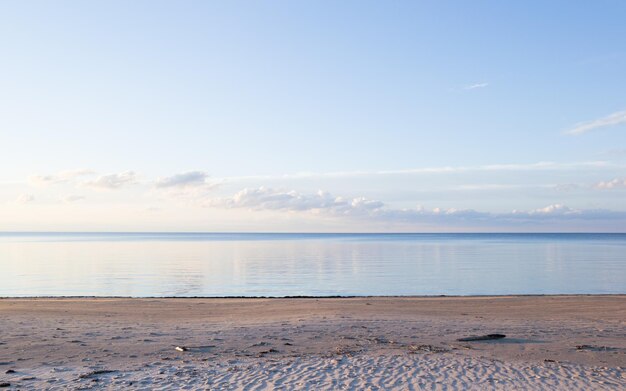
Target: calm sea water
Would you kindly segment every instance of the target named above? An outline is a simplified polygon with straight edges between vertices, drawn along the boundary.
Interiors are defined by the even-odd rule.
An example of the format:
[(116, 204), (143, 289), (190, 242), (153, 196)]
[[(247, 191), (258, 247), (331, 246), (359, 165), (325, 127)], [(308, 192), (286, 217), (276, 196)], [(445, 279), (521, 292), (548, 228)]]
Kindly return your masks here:
[(299, 295), (481, 295), (504, 294), (626, 293), (626, 234), (261, 234), (115, 233), (0, 233), (0, 296), (276, 296)]

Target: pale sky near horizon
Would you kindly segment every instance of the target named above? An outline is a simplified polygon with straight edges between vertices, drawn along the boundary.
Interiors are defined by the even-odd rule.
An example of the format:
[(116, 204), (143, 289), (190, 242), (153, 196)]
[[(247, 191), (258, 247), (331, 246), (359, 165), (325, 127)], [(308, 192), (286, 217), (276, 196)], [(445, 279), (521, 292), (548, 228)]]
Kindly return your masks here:
[(0, 1), (0, 231), (570, 231), (626, 231), (626, 2), (604, 0), (591, 2), (403, 1), (255, 1)]

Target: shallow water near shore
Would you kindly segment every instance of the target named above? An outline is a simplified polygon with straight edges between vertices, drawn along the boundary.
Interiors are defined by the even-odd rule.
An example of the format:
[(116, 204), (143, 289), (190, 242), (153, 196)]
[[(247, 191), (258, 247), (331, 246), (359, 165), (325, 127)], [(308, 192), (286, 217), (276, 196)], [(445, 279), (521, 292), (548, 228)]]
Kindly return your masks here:
[(626, 293), (626, 234), (293, 234), (177, 233), (0, 233), (0, 296), (249, 296), (402, 295), (494, 295), (517, 294), (599, 294)]

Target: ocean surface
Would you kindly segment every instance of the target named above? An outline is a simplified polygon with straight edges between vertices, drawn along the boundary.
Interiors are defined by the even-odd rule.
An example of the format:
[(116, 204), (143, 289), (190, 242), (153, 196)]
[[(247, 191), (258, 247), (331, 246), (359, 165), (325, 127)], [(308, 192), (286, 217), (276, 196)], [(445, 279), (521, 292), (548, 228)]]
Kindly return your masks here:
[(198, 296), (451, 295), (552, 294), (575, 294), (626, 293), (626, 234), (303, 234), (157, 233), (0, 233), (0, 296), (131, 296), (135, 297)]

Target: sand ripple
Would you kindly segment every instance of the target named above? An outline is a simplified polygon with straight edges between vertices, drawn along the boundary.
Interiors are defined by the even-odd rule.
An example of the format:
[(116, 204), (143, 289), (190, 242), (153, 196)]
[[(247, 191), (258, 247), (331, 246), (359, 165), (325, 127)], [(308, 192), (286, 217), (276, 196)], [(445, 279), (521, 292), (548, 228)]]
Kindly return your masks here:
[(314, 356), (274, 359), (260, 358), (214, 362), (155, 362), (140, 368), (102, 371), (87, 367), (78, 369), (64, 368), (39, 368), (33, 371), (25, 370), (20, 371), (20, 389), (45, 390), (68, 389), (141, 389), (166, 390), (176, 389), (191, 390), (201, 389), (218, 390), (463, 390), (620, 390), (626, 388), (626, 374), (622, 368), (593, 367), (555, 364), (535, 365), (466, 357), (453, 354), (397, 355), (365, 355), (333, 357)]

